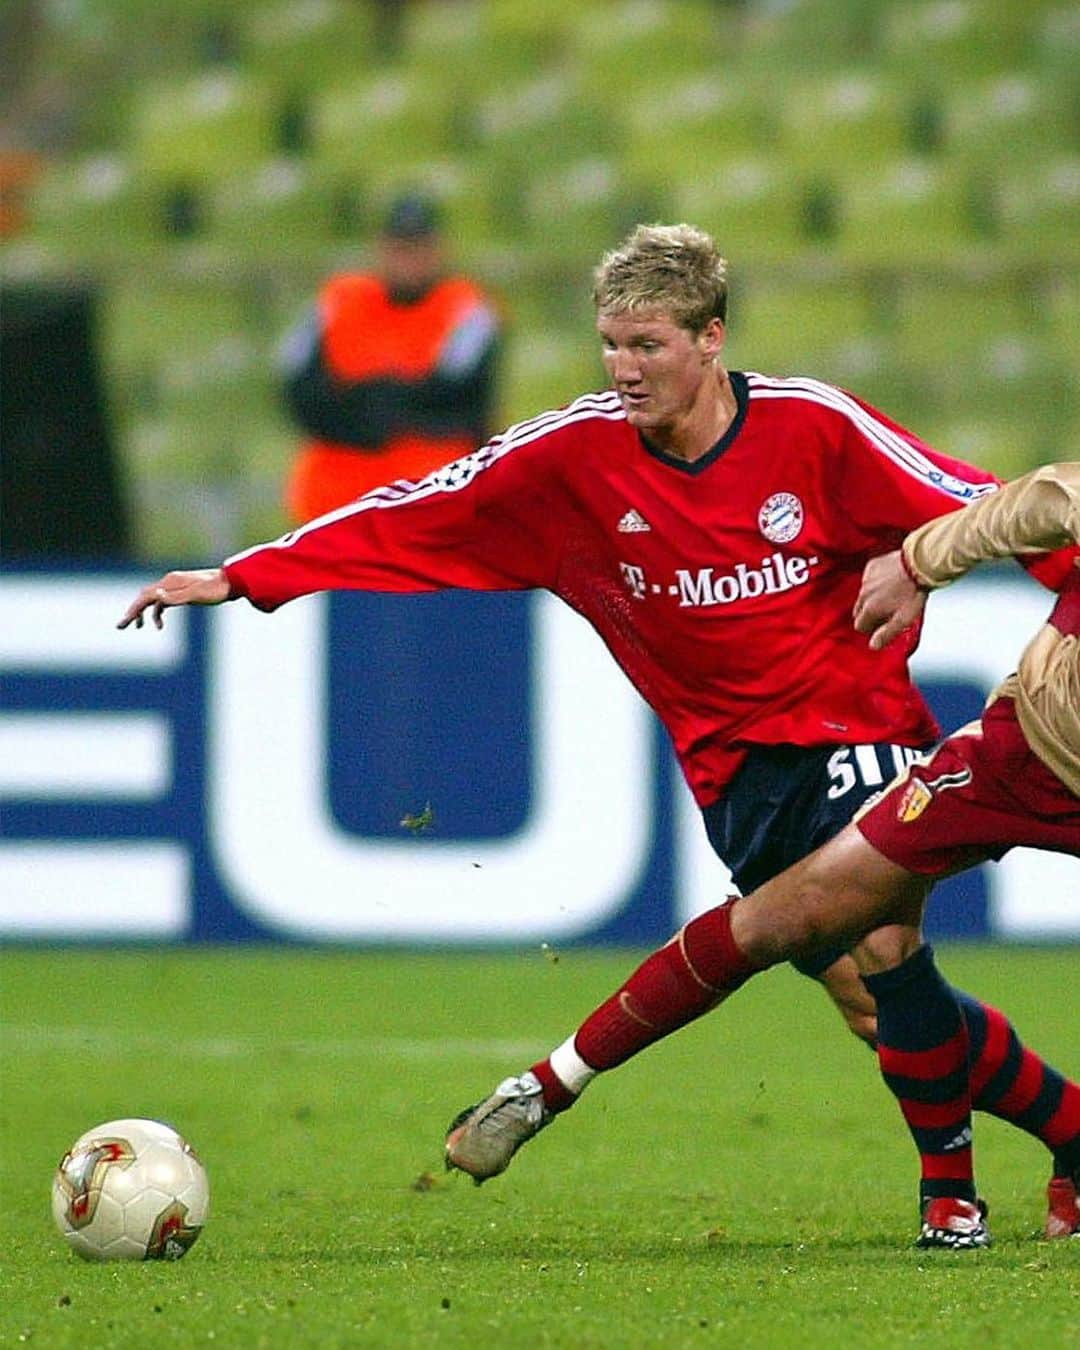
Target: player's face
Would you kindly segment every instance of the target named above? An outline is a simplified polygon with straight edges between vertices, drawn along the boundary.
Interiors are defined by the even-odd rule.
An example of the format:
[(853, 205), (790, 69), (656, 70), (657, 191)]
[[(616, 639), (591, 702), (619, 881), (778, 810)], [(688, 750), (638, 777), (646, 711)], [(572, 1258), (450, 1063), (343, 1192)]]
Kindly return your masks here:
[(605, 366), (631, 425), (642, 431), (663, 431), (690, 415), (698, 405), (705, 388), (713, 379), (714, 363), (723, 343), (725, 329), (719, 319), (712, 319), (702, 332), (694, 334), (661, 311), (600, 313), (597, 318)]

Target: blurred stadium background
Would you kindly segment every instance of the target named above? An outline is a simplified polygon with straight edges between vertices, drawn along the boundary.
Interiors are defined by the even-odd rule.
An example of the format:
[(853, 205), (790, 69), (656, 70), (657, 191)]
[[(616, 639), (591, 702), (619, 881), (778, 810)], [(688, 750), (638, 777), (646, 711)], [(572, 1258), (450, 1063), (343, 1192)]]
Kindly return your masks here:
[(90, 286), (104, 394), (132, 525), (129, 551), (136, 560), (213, 558), (284, 528), (278, 496), (294, 436), (279, 404), (273, 359), (276, 341), (329, 270), (363, 261), (384, 199), (402, 184), (425, 184), (446, 202), (456, 255), (503, 298), (511, 326), (501, 390), (502, 422), (519, 419), (601, 383), (588, 303), (588, 268), (637, 219), (688, 219), (715, 232), (732, 262), (731, 364), (777, 372), (809, 372), (854, 388), (937, 445), (1007, 475), (1075, 451), (1077, 433), (1079, 8), (1059, 0), (337, 0), (8, 0), (0, 14), (5, 80), (0, 99), (0, 259), (7, 289)]

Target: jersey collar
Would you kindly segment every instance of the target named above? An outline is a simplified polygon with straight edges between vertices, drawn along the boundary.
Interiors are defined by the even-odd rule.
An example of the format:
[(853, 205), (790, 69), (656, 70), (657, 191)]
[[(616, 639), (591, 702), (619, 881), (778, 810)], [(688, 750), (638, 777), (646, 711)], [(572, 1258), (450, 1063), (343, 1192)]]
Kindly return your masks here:
[(736, 401), (736, 411), (731, 423), (721, 438), (699, 459), (689, 462), (668, 454), (650, 442), (644, 435), (639, 433), (639, 438), (646, 452), (662, 463), (694, 477), (703, 472), (721, 456), (735, 440), (745, 419), (749, 403), (748, 379), (743, 372), (731, 371), (728, 376)]

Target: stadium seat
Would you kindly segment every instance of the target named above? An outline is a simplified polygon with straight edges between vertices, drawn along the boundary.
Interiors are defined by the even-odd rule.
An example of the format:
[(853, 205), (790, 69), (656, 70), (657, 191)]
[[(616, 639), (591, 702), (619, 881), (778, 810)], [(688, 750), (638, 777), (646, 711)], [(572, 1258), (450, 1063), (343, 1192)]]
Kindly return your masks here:
[(1026, 282), (1009, 275), (995, 281), (974, 271), (965, 284), (954, 280), (946, 290), (930, 278), (908, 280), (898, 294), (896, 336), (898, 357), (915, 375), (936, 418), (950, 423), (985, 426), (1000, 416), (1008, 434), (984, 432), (993, 448), (993, 459), (976, 456), (977, 462), (990, 464), (1000, 472), (1022, 472), (1025, 460), (1030, 464), (1060, 454), (1060, 444), (1050, 429), (1076, 406), (1075, 353), (1062, 346), (1048, 316), (1047, 285), (1034, 274)]
[(678, 183), (672, 190), (674, 215), (712, 232), (735, 268), (757, 261), (791, 259), (804, 245), (801, 223), (801, 184), (771, 157), (761, 155), (730, 158), (721, 151), (710, 160), (703, 160), (697, 174)]
[(526, 5), (504, 0), (431, 0), (406, 6), (408, 36), (406, 54), (407, 65), (435, 87), (452, 86), (458, 99), (467, 100), (471, 95), (508, 91), (561, 58), (564, 50), (563, 34), (570, 8), (559, 0), (546, 0)]
[[(728, 30), (722, 5), (706, 0), (611, 0), (607, 3), (586, 3), (573, 7), (575, 21), (572, 36), (572, 55), (586, 73), (589, 85), (612, 106), (613, 114), (632, 107), (641, 88), (653, 80), (670, 83), (709, 71), (716, 77), (722, 75), (725, 53), (730, 51), (723, 40)], [(633, 82), (634, 96), (628, 94), (628, 80)]]
[(975, 76), (1012, 68), (1017, 62), (1030, 59), (1040, 26), (1040, 2), (1001, 5), (993, 0), (905, 0), (887, 7), (879, 56), (887, 69), (909, 79), (914, 71), (918, 78), (954, 83)]
[(780, 145), (789, 162), (805, 170), (845, 175), (902, 155), (907, 147), (907, 118), (910, 108), (910, 90), (901, 89), (873, 72), (848, 72), (816, 78), (805, 76), (786, 83), (779, 104), (781, 110)]
[(590, 326), (546, 325), (540, 320), (526, 321), (523, 316), (514, 316), (504, 365), (500, 403), (503, 411), (502, 422), (508, 424), (525, 419), (547, 409), (562, 406), (582, 393), (606, 387), (607, 380), (600, 358), (598, 342), (591, 335)]
[(142, 556), (167, 557), (193, 545), (199, 548), (237, 547), (248, 537), (245, 523), (251, 511), (262, 511), (260, 522), (278, 532), (284, 525), (276, 495), (269, 501), (258, 485), (272, 482), (279, 489), (293, 436), (279, 405), (274, 368), (274, 346), (281, 324), (270, 297), (258, 307), (250, 285), (208, 286), (182, 274), (154, 279), (134, 274), (110, 287), (103, 316), (103, 346), (115, 414), (127, 451), (129, 470), (138, 502), (154, 509), (137, 511)]
[(133, 109), (129, 138), (133, 169), (143, 181), (159, 185), (187, 181), (201, 189), (230, 177), (238, 166), (267, 158), (273, 147), (273, 106), (266, 86), (234, 70), (219, 70), (171, 82), (151, 82), (140, 92)]
[(291, 0), (278, 0), (274, 3), (242, 7), (238, 16), (242, 29), (244, 63), (269, 86), (278, 90), (297, 91), (310, 95), (327, 86), (369, 76), (381, 61), (374, 45), (373, 7), (369, 5), (299, 4)]
[(1028, 162), (1036, 146), (1040, 158), (1052, 152), (1064, 153), (1075, 146), (1075, 91), (1066, 80), (1050, 78), (1034, 69), (1020, 68), (994, 76), (961, 83), (951, 92), (948, 103), (948, 153), (955, 163), (998, 167)]
[(728, 327), (727, 358), (732, 365), (778, 375), (804, 374), (860, 389), (891, 361), (893, 344), (888, 330), (878, 322), (870, 287), (849, 280), (838, 286), (836, 267), (823, 267), (817, 279), (794, 279), (786, 269), (734, 265), (731, 284), (732, 289)]
[(949, 174), (939, 161), (908, 157), (881, 164), (881, 168), (864, 171), (842, 183), (843, 204), (836, 250), (852, 263), (882, 265), (901, 259), (905, 266), (935, 264), (944, 256), (958, 259), (970, 252), (976, 242), (968, 214), (965, 184)]
[(1080, 202), (1080, 154), (1051, 155), (1004, 168), (998, 181), (1002, 228), (1002, 246), (1018, 264), (1035, 261), (1062, 264), (1075, 270), (1080, 254), (1077, 225)]
[(118, 153), (86, 155), (49, 164), (34, 181), (27, 195), (27, 224), (37, 247), (54, 252), (60, 261), (78, 260), (85, 266), (145, 258), (160, 246), (160, 199), (150, 187), (138, 181), (128, 157)]
[(235, 257), (243, 257), (247, 263), (324, 257), (328, 243), (335, 239), (335, 213), (338, 192), (346, 189), (331, 176), (318, 176), (308, 163), (279, 158), (269, 159), (237, 173), (215, 188), (209, 204), (212, 237)]
[(656, 200), (622, 180), (617, 161), (600, 155), (562, 164), (532, 178), (526, 189), (525, 206), (526, 227), (524, 240), (538, 258), (561, 259), (569, 266), (581, 266), (583, 277), (603, 252), (614, 245), (628, 230), (643, 219), (653, 219), (663, 213), (656, 208)]
[(396, 169), (406, 174), (410, 165), (450, 151), (448, 128), (452, 117), (448, 90), (429, 87), (414, 72), (397, 68), (379, 73), (370, 80), (352, 80), (329, 88), (318, 95), (313, 105), (313, 158), (316, 164), (363, 175)]

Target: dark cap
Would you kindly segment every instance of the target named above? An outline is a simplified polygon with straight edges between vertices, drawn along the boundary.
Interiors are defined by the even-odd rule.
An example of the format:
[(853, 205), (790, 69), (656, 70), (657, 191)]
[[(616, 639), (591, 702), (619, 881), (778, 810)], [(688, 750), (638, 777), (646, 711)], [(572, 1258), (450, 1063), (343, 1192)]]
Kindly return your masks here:
[(419, 240), (438, 234), (441, 224), (441, 216), (437, 203), (431, 198), (419, 192), (409, 192), (398, 196), (390, 204), (382, 230), (384, 237), (405, 240)]

